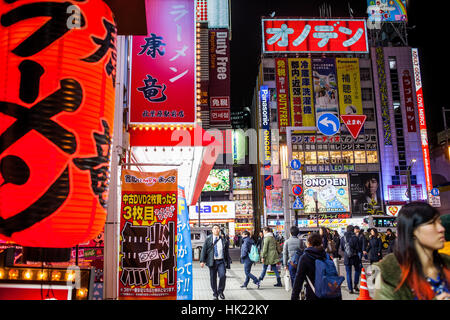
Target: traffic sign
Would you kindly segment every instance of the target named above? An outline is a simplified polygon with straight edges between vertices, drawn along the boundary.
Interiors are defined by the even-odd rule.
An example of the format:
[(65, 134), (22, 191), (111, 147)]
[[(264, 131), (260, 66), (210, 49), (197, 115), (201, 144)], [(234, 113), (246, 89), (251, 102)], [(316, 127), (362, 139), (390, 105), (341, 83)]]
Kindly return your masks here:
[(304, 209), (304, 206), (300, 198), (300, 197), (297, 196), (295, 199), (295, 200), (292, 207), (295, 210), (300, 210)]
[(434, 188), (429, 192), (434, 196), (438, 196), (440, 195), (439, 190), (438, 188)]
[(340, 122), (339, 118), (335, 115), (331, 113), (323, 113), (318, 119), (317, 126), (319, 131), (324, 135), (331, 136), (335, 134), (339, 131), (340, 127)]
[(302, 187), (299, 185), (294, 185), (292, 188), (292, 193), (297, 196), (301, 195), (303, 191)]
[(290, 177), (291, 183), (296, 184), (301, 184), (303, 183), (302, 176), (302, 171), (300, 170), (290, 170)]
[(292, 159), (294, 160), (291, 160), (290, 165), (291, 169), (295, 170), (299, 170), (301, 168), (301, 164), (300, 160), (296, 159)]
[(358, 136), (366, 120), (367, 116), (365, 115), (341, 115), (341, 118), (344, 123), (355, 140)]

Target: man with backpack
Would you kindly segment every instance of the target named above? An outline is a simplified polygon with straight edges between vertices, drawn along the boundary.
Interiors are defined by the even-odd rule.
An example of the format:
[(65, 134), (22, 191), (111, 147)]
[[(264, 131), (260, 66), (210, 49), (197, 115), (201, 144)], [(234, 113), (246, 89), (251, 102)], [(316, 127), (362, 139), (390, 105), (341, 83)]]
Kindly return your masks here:
[(325, 251), (322, 244), (322, 237), (317, 232), (309, 234), (307, 241), (307, 247), (300, 259), (297, 270), (291, 296), (291, 300), (298, 300), (303, 284), (306, 283), (306, 300), (316, 300), (320, 299), (335, 300), (342, 300), (341, 285), (345, 278), (338, 276), (336, 268), (333, 262), (329, 256)]
[(259, 290), (260, 284), (259, 279), (251, 273), (252, 264), (259, 260), (259, 256), (257, 248), (253, 240), (250, 236), (250, 234), (246, 229), (242, 234), (243, 239), (241, 249), (240, 259), (244, 266), (244, 271), (246, 277), (244, 283), (240, 287), (246, 289), (251, 278)]
[(296, 272), (297, 268), (298, 260), (300, 256), (303, 251), (301, 248), (301, 242), (299, 238), (298, 239), (299, 230), (297, 226), (292, 226), (290, 229), (290, 236), (288, 240), (284, 242), (283, 251), (283, 264), (287, 273), (288, 270), (290, 275), (291, 284), (293, 287)]
[[(353, 290), (359, 291), (357, 286), (358, 284), (361, 271), (361, 260), (358, 255), (361, 250), (360, 246), (360, 242), (357, 236), (355, 235), (353, 225), (347, 226), (347, 231), (344, 235), (341, 240), (341, 250), (344, 251), (344, 263), (346, 270), (346, 275), (349, 293), (352, 294), (355, 292)], [(352, 265), (355, 269), (354, 280), (354, 286), (352, 283)]]

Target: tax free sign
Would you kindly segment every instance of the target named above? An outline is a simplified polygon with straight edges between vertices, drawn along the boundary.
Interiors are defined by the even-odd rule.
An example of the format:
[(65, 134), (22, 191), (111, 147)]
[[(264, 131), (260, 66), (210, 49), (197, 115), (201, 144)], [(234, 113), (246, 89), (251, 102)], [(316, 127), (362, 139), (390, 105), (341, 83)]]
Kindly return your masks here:
[[(215, 202), (201, 202), (200, 207), (200, 220), (207, 220), (218, 219), (216, 220), (225, 219), (235, 219), (235, 201), (217, 201)], [(198, 220), (198, 216), (199, 206), (189, 206), (189, 216), (190, 220)]]

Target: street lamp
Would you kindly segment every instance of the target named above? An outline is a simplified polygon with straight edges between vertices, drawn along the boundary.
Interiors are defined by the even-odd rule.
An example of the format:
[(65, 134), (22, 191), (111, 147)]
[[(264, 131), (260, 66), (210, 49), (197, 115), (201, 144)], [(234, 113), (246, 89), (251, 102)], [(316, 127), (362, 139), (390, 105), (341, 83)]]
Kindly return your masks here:
[(289, 179), (288, 156), (288, 149), (287, 145), (282, 144), (280, 147), (280, 161), (281, 169), (283, 200), (283, 207), (284, 223), (284, 227), (285, 239), (288, 239), (289, 235), (289, 231), (291, 224), (291, 217), (289, 195), (290, 197), (289, 189), (290, 183)]
[(407, 189), (408, 203), (412, 201), (411, 188), (411, 172), (412, 166), (416, 163), (416, 159), (414, 158), (412, 159), (411, 160), (409, 165), (407, 168)]

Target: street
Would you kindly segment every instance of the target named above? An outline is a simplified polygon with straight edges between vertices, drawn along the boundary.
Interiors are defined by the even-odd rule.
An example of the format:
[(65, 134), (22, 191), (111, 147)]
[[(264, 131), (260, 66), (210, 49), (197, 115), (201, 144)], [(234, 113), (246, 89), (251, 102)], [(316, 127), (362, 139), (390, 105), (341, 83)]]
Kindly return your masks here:
[[(239, 258), (240, 248), (230, 249), (230, 255), (232, 259), (231, 269), (227, 269), (227, 275), (225, 291), (224, 293), (226, 300), (290, 300), (291, 295), (291, 291), (286, 291), (284, 285), (284, 271), (281, 272), (283, 287), (276, 287), (272, 286), (276, 283), (276, 278), (268, 272), (263, 280), (259, 289), (250, 281), (247, 289), (240, 288), (245, 279), (244, 269), (244, 265), (240, 263)], [(208, 267), (201, 268), (199, 261), (193, 261), (193, 300), (210, 300), (213, 298), (210, 284)], [(360, 294), (349, 294), (347, 290), (347, 283), (345, 280), (342, 285), (342, 292), (343, 300), (355, 300)], [(258, 263), (252, 267), (252, 274), (258, 277), (262, 270), (262, 264)], [(340, 275), (345, 275), (345, 269), (342, 259), (339, 266)], [(374, 298), (374, 292), (369, 290), (371, 297)]]

